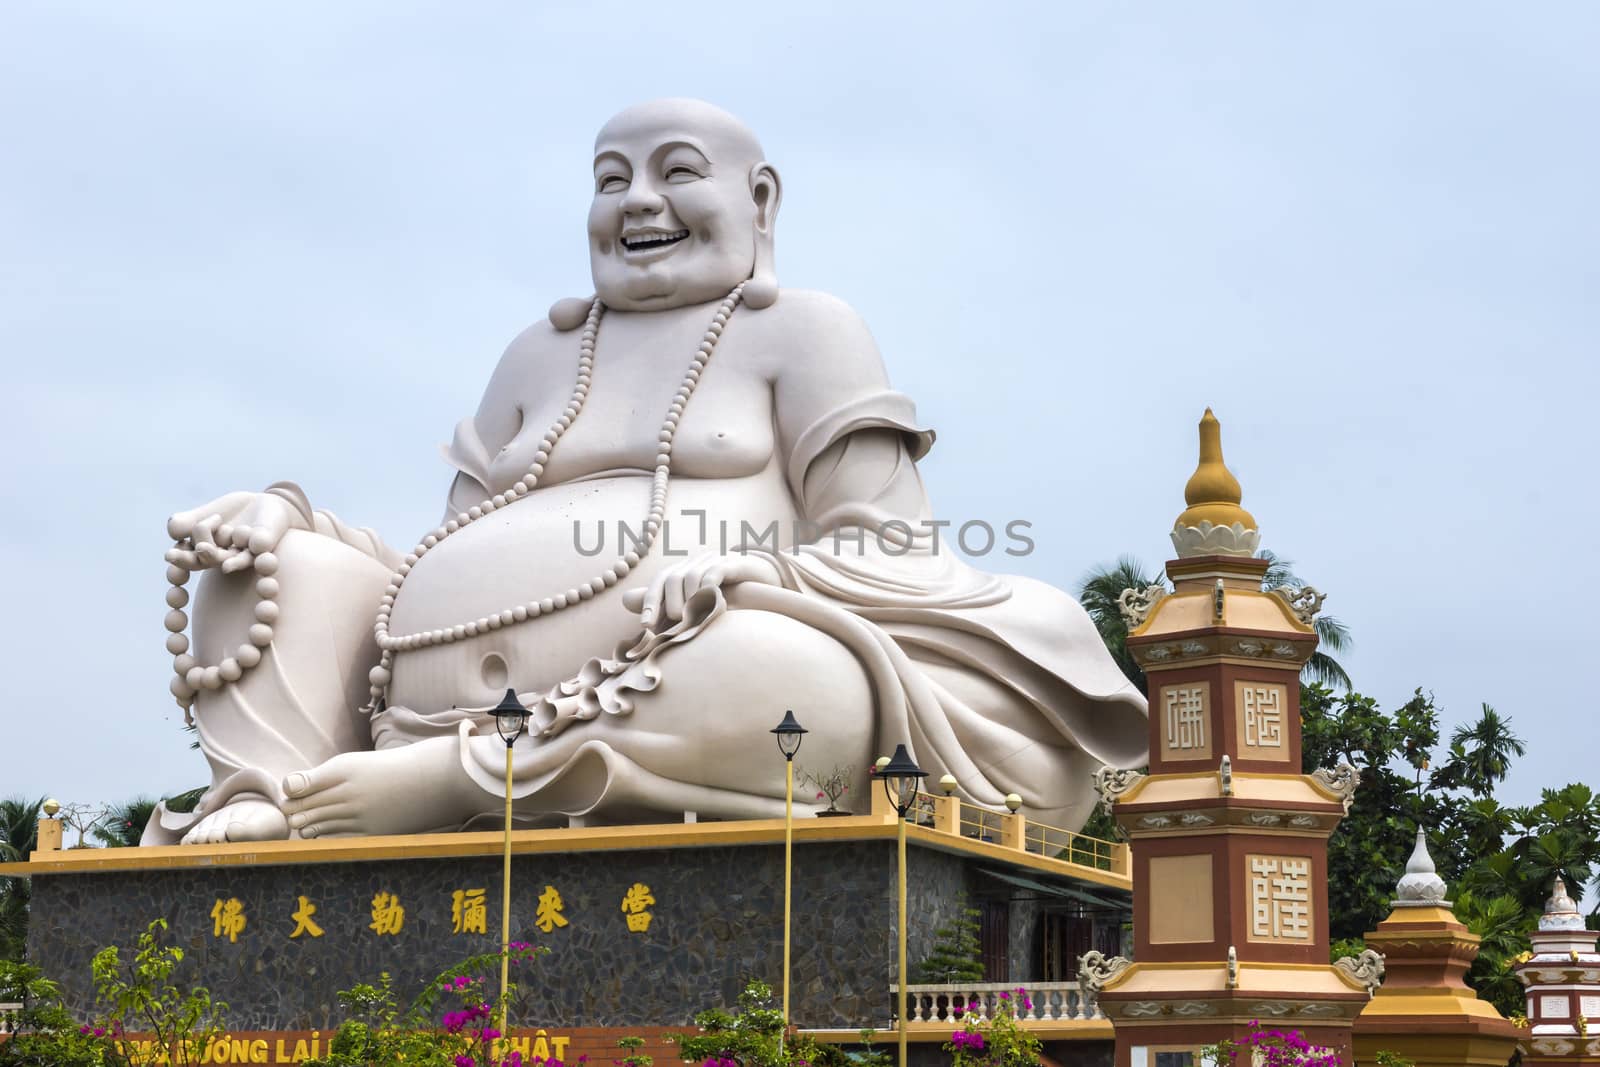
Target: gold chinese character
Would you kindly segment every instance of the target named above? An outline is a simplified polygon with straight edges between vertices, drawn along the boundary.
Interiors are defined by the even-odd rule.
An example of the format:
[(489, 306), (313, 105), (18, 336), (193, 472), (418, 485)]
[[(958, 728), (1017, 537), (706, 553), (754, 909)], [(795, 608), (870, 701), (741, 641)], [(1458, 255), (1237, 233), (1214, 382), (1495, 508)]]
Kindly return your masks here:
[(373, 920), (368, 926), (378, 935), (397, 935), (403, 927), (405, 912), (397, 896), (387, 892), (378, 892), (372, 900), (371, 913)]
[(634, 883), (622, 900), (621, 909), (625, 914), (628, 927), (631, 932), (646, 932), (653, 916), (646, 909), (656, 903), (649, 887), (642, 883)]
[(471, 889), (454, 891), (452, 898), (452, 912), (453, 932), (457, 934), (466, 933), (487, 933), (486, 900), (486, 888)]
[(238, 935), (246, 927), (246, 918), (244, 914), (242, 902), (235, 898), (225, 900), (217, 899), (211, 911), (211, 916), (214, 921), (214, 938), (226, 935), (231, 943), (236, 943)]
[(323, 929), (311, 919), (318, 909), (305, 895), (299, 895), (298, 900), (298, 909), (290, 916), (296, 923), (294, 931), (289, 935), (291, 939), (297, 938), (305, 933), (314, 938), (323, 936)]
[(538, 900), (535, 924), (542, 932), (549, 933), (556, 927), (564, 927), (568, 925), (568, 921), (561, 913), (564, 906), (560, 894), (553, 886), (547, 885)]

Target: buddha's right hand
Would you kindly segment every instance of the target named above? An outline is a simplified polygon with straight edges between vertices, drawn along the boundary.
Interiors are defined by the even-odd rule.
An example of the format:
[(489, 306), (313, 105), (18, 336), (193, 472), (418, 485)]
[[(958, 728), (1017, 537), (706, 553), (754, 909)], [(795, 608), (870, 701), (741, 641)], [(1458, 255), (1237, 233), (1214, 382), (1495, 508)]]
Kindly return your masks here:
[(169, 553), (169, 561), (192, 572), (218, 566), (227, 574), (251, 567), (256, 557), (273, 551), (289, 529), (314, 529), (314, 522), (309, 504), (300, 488), (290, 483), (276, 483), (263, 492), (232, 492), (198, 507), (176, 513), (167, 520), (167, 532), (178, 545)]

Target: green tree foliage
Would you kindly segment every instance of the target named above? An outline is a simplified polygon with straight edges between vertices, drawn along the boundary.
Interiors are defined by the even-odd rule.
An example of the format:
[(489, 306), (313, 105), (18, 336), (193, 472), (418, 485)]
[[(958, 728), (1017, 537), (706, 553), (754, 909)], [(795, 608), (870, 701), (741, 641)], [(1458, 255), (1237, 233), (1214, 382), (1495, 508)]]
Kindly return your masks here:
[(1329, 912), (1333, 939), (1356, 939), (1389, 915), (1395, 885), (1412, 848), (1416, 824), (1427, 827), (1430, 852), (1455, 901), (1455, 915), (1484, 940), (1468, 980), (1506, 1015), (1522, 1009), (1522, 990), (1511, 971), (1512, 958), (1529, 947), (1528, 939), (1558, 874), (1576, 894), (1594, 883), (1600, 858), (1600, 806), (1592, 789), (1582, 783), (1544, 791), (1538, 804), (1504, 807), (1492, 794), (1524, 747), (1511, 729), (1510, 719), (1484, 704), (1477, 720), (1452, 730), (1444, 763), (1434, 766), (1431, 758), (1441, 739), (1438, 713), (1431, 696), (1420, 690), (1393, 712), (1385, 712), (1369, 697), (1312, 686), (1303, 689), (1301, 703), (1304, 770), (1349, 761), (1363, 776), (1350, 811), (1329, 841)]
[(624, 1054), (618, 1059), (613, 1061), (615, 1067), (653, 1067), (654, 1058), (639, 1051), (644, 1045), (644, 1039), (636, 1036), (627, 1036), (618, 1040), (617, 1045)]
[(156, 804), (154, 799), (142, 795), (130, 801), (109, 807), (102, 818), (91, 830), (92, 836), (102, 844), (109, 847), (137, 847)]
[[(1349, 651), (1353, 644), (1348, 628), (1334, 616), (1318, 613), (1312, 625), (1318, 637), (1318, 646), (1301, 673), (1304, 681), (1339, 689), (1348, 690), (1353, 686), (1349, 675), (1332, 654)], [(1279, 557), (1269, 550), (1262, 549), (1256, 553), (1257, 558), (1268, 561), (1269, 567), (1263, 579), (1263, 589), (1298, 588), (1307, 584), (1294, 573), (1292, 561)]]
[(161, 943), (168, 926), (165, 919), (157, 919), (140, 935), (131, 961), (125, 963), (117, 946), (108, 947), (98, 952), (90, 964), (96, 987), (96, 1003), (103, 1013), (95, 1027), (110, 1035), (107, 1064), (130, 1065), (147, 1062), (134, 1043), (119, 1038), (124, 1033), (141, 1033), (158, 1049), (166, 1049), (169, 1063), (181, 1067), (200, 1063), (209, 1042), (222, 1031), (227, 1004), (214, 1001), (205, 987), (192, 987), (184, 992), (171, 978), (185, 956), (181, 947)]
[[(328, 1056), (306, 1061), (304, 1067), (386, 1067), (402, 1063), (412, 1067), (453, 1067), (466, 1061), (485, 1067), (521, 1062), (520, 1055), (496, 1056), (500, 1008), (509, 1007), (511, 1020), (527, 1016), (520, 986), (514, 977), (502, 1003), (495, 1004), (501, 953), (493, 952), (470, 957), (436, 977), (402, 1010), (389, 973), (380, 974), (377, 984), (362, 983), (336, 994), (347, 1016), (330, 1040)], [(548, 953), (549, 949), (513, 941), (506, 957), (514, 968)], [(460, 1006), (455, 1010), (445, 1009), (451, 1001)]]
[(1509, 719), (1502, 717), (1490, 704), (1484, 703), (1478, 721), (1457, 727), (1451, 734), (1448, 766), (1452, 770), (1450, 785), (1467, 788), (1475, 797), (1490, 797), (1495, 787), (1506, 778), (1513, 757), (1522, 757), (1526, 751), (1524, 742), (1511, 731)]
[(102, 1067), (103, 1057), (91, 1031), (84, 1034), (79, 1024), (61, 1004), (59, 986), (31, 964), (0, 960), (0, 1002), (20, 1003), (22, 1007), (14, 1035), (0, 1043), (0, 1067)]
[(981, 955), (979, 909), (970, 907), (965, 896), (961, 894), (956, 901), (956, 915), (950, 922), (935, 929), (935, 941), (927, 957), (915, 966), (916, 981), (931, 983), (981, 982), (985, 977)]
[[(24, 862), (37, 847), (37, 824), (40, 817), (43, 798), (30, 801), (21, 797), (10, 797), (0, 801), (0, 862)], [(29, 879), (8, 877), (0, 879), (0, 960), (21, 961), (25, 955), (31, 889)]]
[(1145, 687), (1145, 677), (1126, 646), (1128, 630), (1119, 606), (1120, 594), (1126, 589), (1142, 590), (1158, 582), (1158, 575), (1147, 571), (1142, 563), (1130, 555), (1123, 555), (1110, 565), (1100, 565), (1090, 570), (1079, 582), (1078, 599), (1095, 625), (1108, 651), (1127, 678), (1143, 691)]
[(221, 1034), (227, 1005), (215, 1002), (204, 988), (181, 989), (172, 979), (185, 955), (180, 947), (163, 943), (167, 922), (157, 918), (139, 937), (132, 958), (126, 961), (118, 948), (110, 946), (97, 953), (90, 964), (96, 989), (95, 1012), (91, 1022), (80, 1024), (61, 1006), (58, 987), (32, 965), (0, 963), (0, 1000), (13, 996), (25, 1004), (20, 1032), (0, 1047), (0, 1067), (132, 1067), (158, 1063), (182, 1067), (208, 1062), (207, 1047)]
[[(1373, 699), (1351, 691), (1339, 694), (1320, 686), (1306, 686), (1301, 697), (1303, 772), (1347, 762), (1360, 770), (1362, 778), (1348, 814), (1328, 843), (1330, 936), (1334, 939), (1359, 938), (1389, 914), (1395, 886), (1413, 846), (1417, 820), (1435, 827), (1442, 813), (1439, 794), (1418, 792), (1416, 777), (1438, 737), (1437, 715), (1430, 698), (1418, 691), (1398, 712), (1384, 712)], [(1434, 855), (1442, 873), (1461, 870), (1462, 854), (1441, 844)]]
[(698, 1013), (693, 1020), (699, 1032), (692, 1035), (668, 1036), (679, 1045), (681, 1059), (691, 1063), (725, 1067), (846, 1067), (846, 1057), (837, 1047), (820, 1044), (806, 1035), (792, 1035), (785, 1039), (783, 1012), (774, 1006), (772, 988), (761, 981), (750, 981), (741, 992), (735, 1010), (712, 1009)]

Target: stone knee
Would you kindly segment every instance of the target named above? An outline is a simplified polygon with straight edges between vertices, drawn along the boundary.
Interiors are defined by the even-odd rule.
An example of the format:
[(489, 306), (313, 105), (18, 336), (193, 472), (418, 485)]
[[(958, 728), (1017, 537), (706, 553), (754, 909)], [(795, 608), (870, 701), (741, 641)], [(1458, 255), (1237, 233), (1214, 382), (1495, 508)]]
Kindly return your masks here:
[[(389, 575), (384, 565), (335, 539), (306, 531), (291, 531), (280, 541), (272, 640), (258, 664), (218, 690), (203, 690), (196, 699), (195, 718), (201, 743), (217, 781), (240, 769), (257, 768), (276, 776), (315, 765), (339, 753), (372, 747), (367, 725), (358, 708), (368, 699), (366, 673), (378, 658), (370, 624)], [(217, 664), (250, 639), (250, 628), (257, 620), (256, 576), (247, 571), (229, 576), (213, 569), (198, 582), (193, 613), (193, 653), (202, 664)]]
[(660, 656), (661, 681), (653, 691), (639, 695), (625, 729), (638, 728), (670, 742), (681, 765), (673, 769), (722, 788), (768, 796), (783, 796), (784, 778), (772, 729), (790, 709), (807, 731), (796, 765), (825, 774), (837, 765), (859, 770), (863, 778), (872, 758), (876, 715), (872, 688), (863, 666), (843, 644), (811, 626), (779, 614), (757, 610), (731, 610), (694, 638)]

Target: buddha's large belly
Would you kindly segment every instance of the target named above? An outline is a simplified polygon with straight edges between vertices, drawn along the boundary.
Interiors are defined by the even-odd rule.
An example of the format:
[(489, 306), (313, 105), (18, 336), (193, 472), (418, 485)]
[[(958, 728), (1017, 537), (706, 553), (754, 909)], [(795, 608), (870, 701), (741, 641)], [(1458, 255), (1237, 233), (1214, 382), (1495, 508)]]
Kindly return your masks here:
[[(670, 484), (666, 529), (640, 564), (616, 585), (560, 611), (452, 643), (396, 654), (390, 702), (424, 712), (455, 706), (481, 706), (496, 703), (509, 685), (523, 692), (541, 690), (573, 676), (588, 658), (612, 656), (620, 642), (632, 642), (642, 633), (638, 617), (623, 606), (624, 591), (646, 585), (662, 569), (698, 554), (730, 548), (775, 524), (787, 543), (794, 519), (792, 502), (775, 467), (742, 479), (707, 480), (676, 478)], [(447, 537), (413, 567), (392, 611), (391, 632), (396, 635), (454, 627), (580, 586), (604, 571), (640, 537), (649, 502), (649, 477), (622, 475), (543, 488)]]

